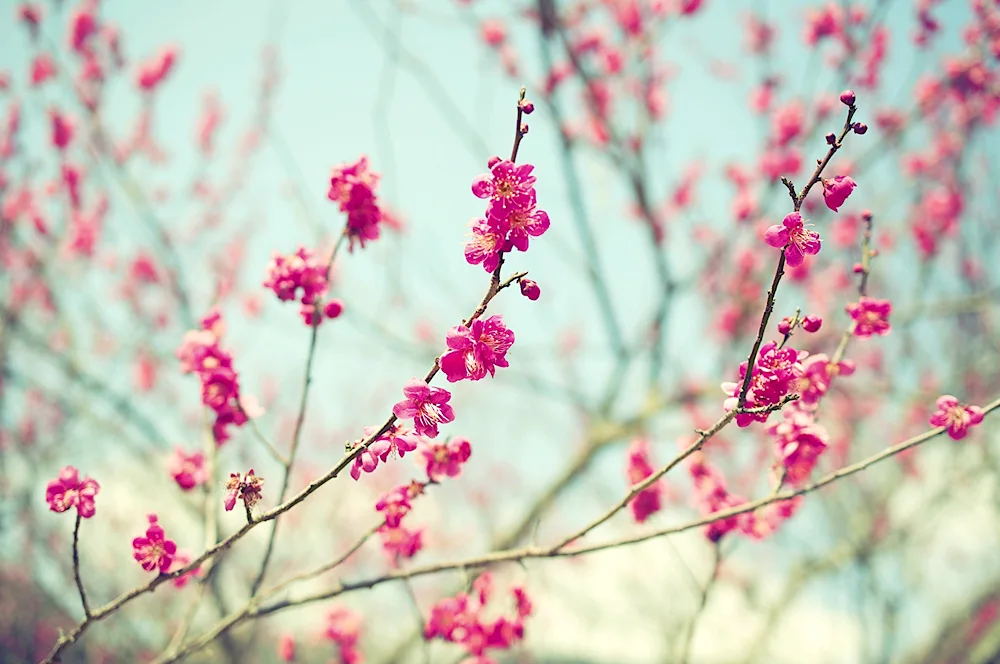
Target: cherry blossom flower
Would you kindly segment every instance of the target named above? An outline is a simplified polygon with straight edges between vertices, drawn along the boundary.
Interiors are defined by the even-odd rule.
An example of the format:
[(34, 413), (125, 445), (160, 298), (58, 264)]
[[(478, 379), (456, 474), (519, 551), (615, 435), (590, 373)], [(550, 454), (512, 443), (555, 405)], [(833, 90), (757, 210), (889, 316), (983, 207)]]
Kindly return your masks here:
[(534, 204), (536, 196), (533, 185), (536, 179), (531, 173), (534, 167), (529, 164), (516, 164), (508, 160), (502, 160), (492, 165), (490, 174), (478, 176), (473, 182), (472, 191), (478, 198), (489, 199), (488, 216), (507, 221), (513, 212), (530, 209)]
[(145, 571), (153, 571), (158, 569), (160, 573), (166, 573), (171, 566), (177, 549), (175, 542), (165, 538), (165, 533), (163, 529), (158, 523), (158, 517), (154, 514), (149, 514), (148, 519), (150, 524), (146, 531), (145, 536), (135, 538), (132, 543), (133, 549), (133, 556), (140, 564)]
[[(172, 563), (167, 572), (168, 574), (181, 569), (188, 565), (192, 560), (191, 556), (187, 551), (177, 550), (174, 555)], [(198, 575), (201, 569), (200, 567), (196, 567), (178, 576), (171, 581), (174, 587), (180, 589), (186, 586), (190, 580)]]
[[(777, 404), (790, 393), (804, 373), (803, 361), (809, 354), (804, 351), (797, 351), (789, 347), (778, 349), (775, 341), (769, 341), (761, 346), (757, 360), (752, 370), (749, 388), (747, 392), (746, 407), (752, 409)], [(740, 382), (723, 382), (722, 389), (729, 396), (723, 405), (728, 412), (736, 407), (743, 382), (747, 373), (747, 362), (740, 364)], [(766, 422), (770, 412), (760, 413), (740, 413), (735, 416), (738, 427), (748, 427), (753, 421)]]
[(514, 333), (504, 324), (502, 315), (495, 315), (488, 318), (474, 320), (469, 328), (464, 325), (454, 326), (447, 334), (446, 343), (450, 350), (442, 355), (439, 365), (450, 383), (466, 379), (476, 381), (485, 377), (487, 373), (494, 377), (496, 366), (505, 367), (509, 366), (505, 357), (515, 340)]
[[(627, 478), (630, 486), (634, 486), (653, 474), (654, 468), (650, 462), (648, 441), (641, 439), (635, 439), (629, 449), (628, 455)], [(630, 503), (630, 508), (636, 523), (643, 523), (647, 518), (661, 509), (661, 496), (662, 488), (660, 483), (656, 482), (636, 495)]]
[(56, 479), (49, 482), (46, 488), (46, 500), (51, 511), (61, 513), (75, 506), (81, 518), (89, 518), (93, 516), (96, 510), (95, 497), (101, 488), (96, 481), (89, 477), (80, 478), (78, 470), (72, 466), (66, 466), (60, 472)]
[(231, 473), (230, 477), (226, 484), (227, 494), (224, 501), (225, 511), (231, 511), (234, 507), (237, 499), (242, 500), (248, 510), (252, 510), (262, 497), (261, 489), (264, 482), (263, 478), (256, 476), (252, 468), (242, 476), (238, 473)]
[(812, 415), (799, 410), (789, 409), (783, 413), (785, 419), (768, 427), (767, 431), (774, 439), (775, 454), (784, 468), (786, 481), (793, 486), (800, 486), (808, 479), (819, 457), (826, 450), (829, 438), (824, 428), (816, 424)]
[(818, 234), (805, 228), (801, 215), (796, 211), (785, 216), (781, 225), (772, 225), (766, 230), (765, 240), (768, 245), (777, 248), (784, 248), (785, 257), (789, 266), (795, 267), (803, 263), (805, 255), (817, 255), (822, 245)]
[(505, 222), (494, 219), (479, 218), (471, 221), (472, 237), (466, 245), (464, 253), (467, 262), (471, 265), (481, 264), (486, 272), (492, 273), (498, 266), (502, 252), (506, 250), (506, 236), (508, 228)]
[(428, 442), (420, 446), (418, 461), (425, 469), (429, 479), (437, 482), (442, 476), (455, 477), (460, 474), (462, 465), (471, 457), (471, 443), (465, 437), (456, 437), (445, 443), (432, 443)]
[(979, 424), (983, 420), (984, 414), (982, 408), (974, 405), (961, 404), (956, 397), (949, 395), (943, 395), (936, 400), (937, 411), (930, 416), (929, 423), (936, 427), (946, 427), (948, 435), (954, 440), (960, 440), (967, 435), (968, 429)]
[(452, 422), (455, 416), (452, 408), (448, 403), (451, 397), (451, 393), (445, 389), (430, 386), (424, 381), (418, 378), (412, 378), (404, 387), (403, 391), (406, 398), (393, 406), (393, 412), (398, 419), (413, 419), (416, 433), (431, 438), (438, 436), (438, 424)]
[(341, 211), (347, 213), (348, 217), (346, 228), (349, 238), (352, 252), (357, 240), (363, 249), (367, 242), (378, 239), (380, 235), (380, 225), (385, 217), (374, 192), (380, 180), (378, 174), (369, 171), (367, 157), (363, 156), (352, 164), (342, 164), (335, 167), (331, 175), (328, 198), (339, 205)]
[(836, 177), (823, 180), (823, 192), (825, 205), (836, 213), (845, 202), (857, 185), (855, 181), (849, 176), (836, 176)]
[(169, 465), (169, 472), (182, 490), (188, 491), (204, 483), (207, 478), (207, 471), (204, 465), (205, 461), (203, 452), (197, 451), (188, 454), (178, 445)]
[(856, 323), (854, 333), (856, 337), (865, 338), (875, 335), (885, 336), (891, 332), (891, 326), (888, 320), (892, 308), (890, 301), (876, 299), (862, 295), (857, 303), (848, 304), (845, 308), (847, 312)]

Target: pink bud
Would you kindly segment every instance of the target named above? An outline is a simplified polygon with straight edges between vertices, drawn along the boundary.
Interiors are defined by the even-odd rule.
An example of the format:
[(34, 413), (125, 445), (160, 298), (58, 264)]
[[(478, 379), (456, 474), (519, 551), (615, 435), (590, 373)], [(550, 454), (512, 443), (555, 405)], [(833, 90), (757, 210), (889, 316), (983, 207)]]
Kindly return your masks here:
[(856, 101), (856, 96), (854, 90), (846, 90), (841, 93), (840, 97), (840, 101), (844, 104), (848, 106), (854, 106)]
[(792, 321), (791, 317), (785, 317), (778, 324), (777, 326), (779, 334), (786, 335), (791, 331), (791, 325)]
[(343, 304), (341, 300), (337, 299), (332, 299), (324, 306), (324, 316), (328, 318), (334, 319), (340, 316), (343, 310)]
[(814, 315), (807, 315), (802, 321), (802, 327), (806, 332), (813, 333), (817, 332), (821, 327), (822, 323), (822, 319)]
[(854, 133), (858, 135), (862, 135), (866, 133), (868, 129), (867, 125), (860, 122), (856, 122), (853, 126)]
[(522, 279), (520, 282), (520, 289), (522, 294), (530, 300), (534, 301), (538, 299), (540, 295), (540, 289), (537, 283), (529, 279)]
[(529, 101), (521, 101), (519, 105), (521, 109), (524, 114), (529, 115), (533, 112), (535, 107), (533, 103)]
[(852, 268), (853, 272), (856, 273), (861, 273), (865, 270), (864, 269), (861, 263), (855, 263)]
[(529, 131), (529, 127), (527, 123), (522, 123), (520, 128), (520, 132), (522, 135), (526, 135)]
[(492, 170), (493, 166), (494, 166), (502, 160), (499, 156), (492, 156), (488, 161), (487, 165), (488, 169)]
[(834, 145), (836, 142), (836, 136), (834, 133), (830, 132), (830, 133), (826, 134), (825, 138), (826, 142), (830, 145)]

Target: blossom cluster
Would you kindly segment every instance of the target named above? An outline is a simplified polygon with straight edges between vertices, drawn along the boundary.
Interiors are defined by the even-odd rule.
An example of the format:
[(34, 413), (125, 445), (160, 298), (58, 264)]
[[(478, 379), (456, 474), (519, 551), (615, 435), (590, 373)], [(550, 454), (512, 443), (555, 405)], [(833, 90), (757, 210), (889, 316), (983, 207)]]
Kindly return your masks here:
[(332, 299), (320, 310), (318, 308), (329, 287), (328, 267), (318, 260), (313, 251), (304, 247), (300, 247), (295, 253), (288, 256), (283, 256), (276, 253), (267, 267), (264, 287), (272, 290), (281, 301), (297, 301), (301, 303), (300, 314), (307, 325), (318, 325), (326, 318), (335, 318), (342, 313), (343, 306), (340, 300)]
[(348, 215), (345, 231), (349, 238), (352, 251), (357, 240), (363, 249), (367, 242), (380, 238), (380, 223), (385, 220), (385, 215), (379, 204), (375, 193), (379, 180), (378, 174), (368, 171), (368, 158), (363, 156), (354, 164), (342, 164), (334, 168), (330, 180), (328, 198), (339, 205), (340, 210)]
[[(809, 354), (804, 351), (798, 351), (789, 347), (779, 348), (776, 342), (770, 341), (760, 347), (757, 359), (753, 366), (745, 404), (747, 410), (777, 405), (784, 397), (793, 392), (797, 382), (804, 373), (803, 361)], [(728, 396), (723, 405), (728, 412), (737, 407), (742, 386), (748, 371), (746, 361), (740, 365), (739, 382), (726, 382), (722, 384), (722, 389)], [(735, 418), (739, 427), (749, 426), (753, 421), (766, 422), (771, 411), (753, 413), (739, 412)]]
[(463, 325), (454, 326), (447, 334), (446, 341), (449, 350), (441, 356), (440, 366), (450, 383), (466, 379), (476, 381), (485, 377), (487, 373), (493, 377), (496, 367), (507, 367), (506, 353), (514, 343), (514, 333), (505, 325), (502, 315), (495, 315), (485, 319), (475, 319), (469, 326)]
[(534, 167), (529, 164), (517, 164), (494, 156), (488, 163), (491, 172), (477, 177), (472, 184), (472, 191), (479, 198), (488, 200), (485, 216), (472, 220), (472, 238), (466, 245), (465, 256), (468, 263), (474, 265), (481, 264), (486, 271), (491, 273), (498, 267), (503, 253), (513, 250), (527, 251), (531, 237), (539, 237), (549, 228), (550, 222), (546, 212), (537, 208), (537, 195), (534, 186), (536, 178), (531, 174)]
[[(628, 450), (627, 478), (630, 486), (634, 486), (653, 474), (654, 469), (649, 456), (649, 443), (644, 439), (635, 439)], [(643, 523), (647, 518), (661, 509), (662, 505), (662, 487), (659, 481), (638, 493), (630, 503), (630, 508), (636, 523)]]
[(100, 489), (100, 485), (96, 481), (89, 477), (80, 478), (78, 470), (72, 466), (66, 466), (59, 473), (56, 479), (49, 482), (46, 488), (46, 500), (51, 511), (61, 513), (75, 507), (82, 518), (90, 518), (96, 513), (95, 498)]
[(516, 586), (511, 589), (515, 611), (511, 619), (503, 616), (490, 620), (485, 616), (487, 606), (493, 594), (493, 576), (487, 571), (473, 582), (471, 593), (460, 593), (453, 597), (444, 599), (434, 605), (424, 630), (424, 639), (438, 638), (461, 645), (471, 658), (463, 661), (478, 664), (495, 664), (496, 660), (486, 654), (487, 650), (507, 650), (524, 638), (524, 619), (532, 613), (533, 606), (523, 587)]
[(419, 444), (417, 462), (427, 473), (427, 481), (412, 480), (409, 484), (398, 486), (381, 496), (374, 508), (384, 517), (384, 523), (377, 529), (384, 548), (393, 561), (411, 558), (423, 548), (422, 530), (412, 530), (402, 525), (403, 518), (410, 512), (414, 500), (421, 495), (429, 484), (438, 483), (442, 477), (456, 477), (460, 474), (462, 466), (471, 457), (471, 444), (467, 439), (458, 437), (443, 443), (436, 443), (422, 436), (410, 436)]
[[(401, 458), (408, 452), (414, 451), (421, 437), (412, 430), (406, 430), (397, 424), (376, 438), (354, 458), (350, 472), (352, 479), (358, 480), (362, 471), (369, 474), (374, 471), (380, 462), (386, 462), (390, 455), (395, 455)], [(365, 440), (375, 433), (374, 428), (369, 427), (365, 429)]]
[(337, 607), (327, 616), (327, 625), (323, 635), (335, 644), (339, 652), (340, 664), (361, 664), (364, 660), (358, 648), (358, 644), (362, 622), (361, 616), (345, 607)]
[[(746, 512), (713, 521), (705, 526), (705, 535), (711, 542), (719, 542), (726, 534), (738, 530), (744, 534), (755, 539), (761, 539), (773, 533), (783, 522), (791, 517), (801, 503), (801, 496), (793, 499), (778, 502), (751, 512)], [(692, 454), (689, 466), (689, 472), (693, 480), (699, 503), (703, 513), (707, 515), (741, 506), (747, 502), (745, 498), (729, 492), (721, 473), (704, 459), (703, 453)]]
[(216, 418), (212, 428), (215, 441), (220, 445), (230, 439), (229, 426), (241, 427), (248, 422), (248, 416), (256, 416), (256, 404), (246, 398), (241, 398), (238, 377), (233, 367), (232, 357), (220, 347), (220, 338), (226, 327), (219, 312), (214, 310), (202, 320), (202, 329), (189, 331), (184, 336), (181, 347), (176, 351), (176, 357), (180, 360), (182, 373), (196, 373), (202, 382), (202, 403), (214, 411)]

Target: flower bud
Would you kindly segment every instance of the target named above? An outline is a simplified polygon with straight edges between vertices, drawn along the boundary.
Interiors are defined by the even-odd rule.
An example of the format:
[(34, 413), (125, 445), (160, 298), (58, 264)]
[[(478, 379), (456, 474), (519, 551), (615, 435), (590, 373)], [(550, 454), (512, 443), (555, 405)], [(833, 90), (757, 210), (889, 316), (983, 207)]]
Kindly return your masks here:
[(826, 134), (825, 138), (826, 142), (830, 145), (834, 145), (836, 142), (836, 135), (831, 132)]
[(777, 328), (779, 333), (783, 335), (787, 335), (791, 331), (792, 323), (792, 317), (785, 317), (778, 323)]
[(534, 105), (531, 101), (522, 100), (519, 105), (523, 113), (527, 115), (531, 114), (534, 110)]
[(339, 317), (343, 310), (343, 304), (341, 300), (337, 299), (331, 299), (325, 306), (323, 312), (325, 317), (333, 319)]
[(856, 122), (853, 126), (854, 133), (858, 135), (862, 135), (866, 133), (868, 129), (867, 125), (860, 122)]
[(533, 301), (537, 300), (540, 295), (540, 289), (538, 285), (535, 281), (528, 279), (522, 279), (519, 284), (522, 295)]
[(809, 333), (816, 333), (821, 327), (822, 323), (822, 319), (814, 315), (807, 315), (802, 321), (802, 328)]
[(844, 104), (848, 106), (854, 106), (856, 101), (856, 96), (854, 90), (844, 90), (840, 96), (840, 101)]

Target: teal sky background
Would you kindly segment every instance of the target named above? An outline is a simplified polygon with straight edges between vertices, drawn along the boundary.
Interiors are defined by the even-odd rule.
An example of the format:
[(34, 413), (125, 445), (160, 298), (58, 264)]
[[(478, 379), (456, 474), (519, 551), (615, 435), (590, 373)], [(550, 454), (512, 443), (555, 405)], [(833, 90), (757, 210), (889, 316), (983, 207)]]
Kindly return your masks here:
[[(450, 0), (422, 0), (396, 4), (380, 0), (151, 2), (102, 2), (102, 17), (119, 25), (130, 67), (170, 43), (180, 48), (177, 67), (157, 94), (154, 132), (171, 157), (166, 167), (141, 165), (131, 172), (147, 192), (164, 187), (169, 197), (155, 206), (156, 215), (179, 241), (198, 316), (210, 303), (209, 256), (237, 240), (246, 242), (241, 291), (253, 291), (273, 251), (286, 254), (338, 232), (344, 219), (325, 196), (330, 167), (365, 154), (382, 178), (379, 192), (408, 227), (340, 260), (333, 292), (348, 306), (343, 319), (323, 325), (303, 453), (312, 474), (329, 466), (364, 426), (382, 422), (407, 378), (425, 373), (448, 328), (470, 313), (486, 288), (488, 274), (463, 260), (466, 223), (484, 208), (468, 189), (491, 155), (509, 153), (517, 90), (524, 83), (531, 99), (540, 79), (536, 38), (518, 18), (508, 23), (524, 72), (518, 81), (504, 77), (493, 54), (480, 44), (473, 17), (508, 16), (513, 2), (475, 2), (464, 11)], [(510, 499), (497, 502), (490, 527), (503, 530), (575, 451), (584, 423), (555, 388), (528, 389), (538, 381), (596, 396), (611, 363), (592, 295), (581, 277), (584, 263), (559, 165), (557, 129), (542, 108), (528, 119), (530, 129), (519, 158), (535, 165), (540, 204), (553, 220), (551, 231), (508, 262), (509, 270), (528, 270), (543, 288), (541, 300), (531, 303), (511, 289), (494, 302), (518, 337), (507, 369), (494, 380), (453, 386), (457, 418), (446, 433), (470, 437), (476, 453), (460, 487), (441, 487), (444, 501), (468, 495), (470, 486), (498, 487)], [(674, 72), (668, 85), (669, 120), (656, 132), (651, 160), (655, 201), (667, 193), (692, 162), (705, 165), (694, 208), (669, 228), (668, 253), (674, 277), (689, 282), (705, 256), (689, 239), (695, 226), (729, 229), (732, 187), (721, 178), (725, 163), (751, 163), (767, 126), (744, 109), (757, 73), (743, 54), (742, 13), (763, 5), (780, 29), (776, 57), (789, 95), (837, 94), (844, 84), (806, 55), (800, 36), (803, 12), (818, 3), (708, 1), (696, 19), (670, 25), (661, 43)], [(244, 393), (276, 393), (279, 400), (260, 425), (272, 440), (288, 442), (287, 411), (298, 399), (308, 334), (293, 305), (283, 305), (261, 288), (263, 316), (249, 321), (236, 300), (227, 304), (228, 334)], [(202, 169), (193, 141), (203, 92), (215, 90), (226, 112), (207, 177), (218, 183), (231, 171), (242, 132), (253, 116), (265, 44), (276, 45), (279, 79), (269, 124), (271, 135), (253, 157), (249, 178), (221, 228), (193, 242), (185, 239), (199, 217), (187, 191)], [(586, 183), (589, 216), (627, 337), (634, 341), (652, 308), (653, 270), (636, 257), (647, 241), (644, 228), (627, 217), (625, 192), (611, 167), (590, 155), (577, 161)], [(715, 383), (730, 379), (746, 349), (718, 349), (704, 334), (713, 317), (689, 288), (672, 308), (667, 385), (694, 374)], [(885, 21), (893, 29), (893, 47), (884, 73), (886, 93), (873, 100), (860, 96), (860, 118), (872, 123), (876, 107), (907, 101), (916, 75), (935, 64), (933, 53), (914, 59), (905, 39), (914, 27), (912, 3), (888, 2)], [(543, 533), (554, 534), (588, 517), (625, 491), (623, 448), (603, 452), (587, 483), (570, 493)], [(177, 377), (169, 357), (161, 367), (173, 407), (139, 404), (170, 439), (164, 449), (198, 440), (198, 391), (193, 377)], [(121, 333), (122, 347), (109, 361), (121, 369), (148, 331), (131, 323), (125, 311), (84, 296), (68, 305), (82, 328), (96, 315)], [(122, 257), (151, 241), (119, 188), (103, 242)], [(25, 32), (11, 21), (16, 3), (0, 0), (0, 62), (21, 84), (31, 52)], [(809, 505), (778, 542), (805, 550), (826, 548), (837, 534), (823, 508)], [(109, 132), (121, 138), (129, 133), (141, 104), (128, 79), (112, 84), (103, 117)], [(898, 165), (885, 160), (856, 192), (859, 206), (899, 217), (906, 203), (875, 182), (891, 182)], [(223, 449), (229, 466), (253, 465), (277, 476), (248, 432)], [(655, 428), (654, 458), (665, 461), (691, 426), (685, 418), (667, 418)], [(945, 2), (936, 11), (948, 36), (931, 53), (957, 50), (956, 27), (968, 18), (965, 2)], [(69, 266), (84, 293), (100, 293), (110, 277)], [(554, 349), (571, 331), (582, 339), (578, 359), (570, 368)], [(868, 153), (877, 138), (872, 131), (864, 140), (852, 140), (839, 158), (855, 160)], [(95, 450), (80, 446), (72, 456), (48, 459), (53, 470), (70, 461), (83, 466)], [(763, 207), (778, 221), (788, 203), (783, 191), (774, 191)], [(884, 259), (886, 273), (906, 274), (905, 237), (899, 255)], [(850, 607), (858, 585), (820, 591)], [(474, 519), (477, 507), (466, 503), (449, 524), (460, 529)], [(622, 401), (625, 412), (642, 393), (642, 376), (636, 376)], [(180, 340), (157, 335), (151, 342), (160, 353), (171, 353)], [(430, 346), (412, 341), (420, 324), (427, 324), (437, 342)], [(38, 138), (45, 124), (26, 111), (26, 135)], [(107, 379), (127, 394), (131, 373), (122, 369)], [(789, 314), (798, 303), (791, 286), (778, 301)], [(824, 150), (821, 139), (804, 150), (805, 167)], [(65, 90), (51, 87), (44, 93), (50, 104), (66, 100)], [(914, 304), (927, 293), (899, 292), (899, 304)], [(732, 81), (718, 78), (714, 61), (734, 71)], [(65, 40), (61, 30), (44, 25), (48, 39)], [(773, 552), (770, 564), (783, 568), (781, 553)]]

